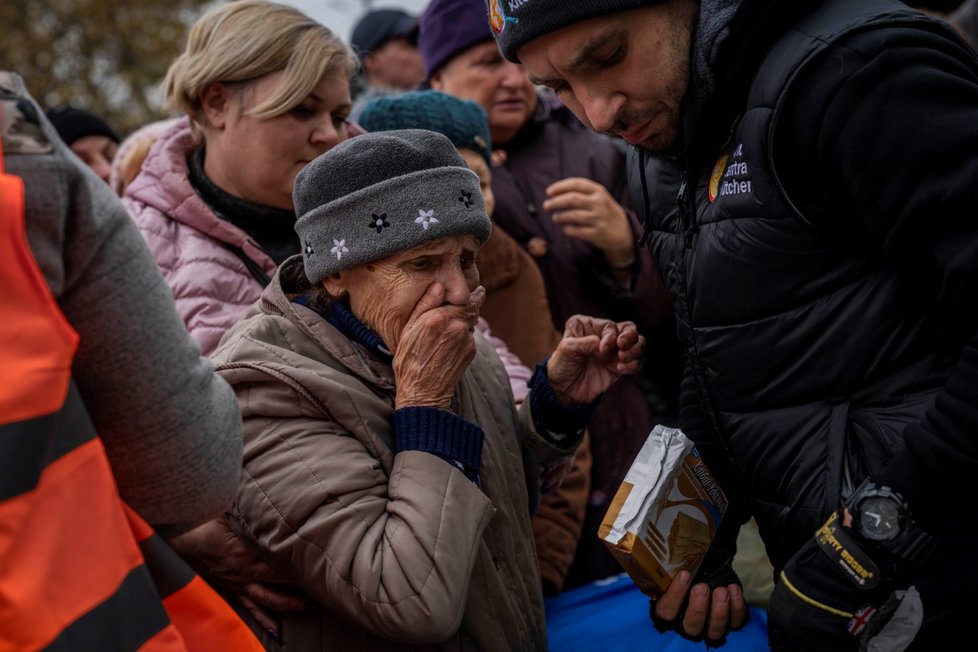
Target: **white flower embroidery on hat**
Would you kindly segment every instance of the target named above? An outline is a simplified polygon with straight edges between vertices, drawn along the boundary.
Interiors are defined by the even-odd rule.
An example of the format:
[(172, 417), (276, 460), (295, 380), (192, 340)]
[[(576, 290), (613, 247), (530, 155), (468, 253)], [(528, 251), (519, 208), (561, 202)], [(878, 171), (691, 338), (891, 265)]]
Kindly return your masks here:
[(434, 217), (434, 209), (425, 211), (426, 210), (419, 209), (419, 216), (415, 220), (415, 222), (421, 224), (426, 231), (432, 223), (439, 223), (438, 219)]
[(341, 260), (344, 253), (348, 253), (348, 249), (345, 245), (345, 239), (339, 240), (333, 239), (334, 245), (330, 252), (336, 256), (337, 260)]

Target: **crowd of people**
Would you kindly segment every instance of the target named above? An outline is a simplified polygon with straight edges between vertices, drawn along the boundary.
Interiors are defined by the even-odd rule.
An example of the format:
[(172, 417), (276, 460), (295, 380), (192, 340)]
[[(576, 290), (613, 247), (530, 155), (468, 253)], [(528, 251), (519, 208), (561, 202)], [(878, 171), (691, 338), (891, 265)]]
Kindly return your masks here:
[[(544, 599), (622, 572), (596, 532), (634, 458), (656, 424), (680, 427), (693, 441), (731, 504), (696, 573), (682, 571), (650, 606), (650, 631), (720, 646), (762, 605), (772, 650), (936, 650), (965, 633), (978, 577), (969, 479), (978, 466), (978, 312), (978, 57), (975, 53), (978, 0), (936, 3), (742, 0), (602, 0), (598, 2), (431, 0), (417, 16), (393, 7), (368, 11), (348, 41), (296, 8), (270, 0), (239, 0), (211, 7), (195, 21), (161, 85), (171, 116), (121, 136), (101, 117), (67, 104), (44, 111), (13, 70), (0, 73), (0, 260), (13, 289), (4, 299), (3, 396), (0, 409), (0, 597), (0, 648), (135, 649), (149, 642), (179, 649), (358, 650), (427, 649), (546, 650)], [(57, 603), (44, 620), (24, 616)]]

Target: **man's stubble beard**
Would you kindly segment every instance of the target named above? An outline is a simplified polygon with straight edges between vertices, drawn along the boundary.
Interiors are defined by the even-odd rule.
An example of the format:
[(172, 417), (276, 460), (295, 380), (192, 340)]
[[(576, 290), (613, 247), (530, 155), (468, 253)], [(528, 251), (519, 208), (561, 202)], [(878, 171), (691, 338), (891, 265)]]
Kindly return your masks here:
[(645, 124), (663, 112), (667, 115), (666, 126), (635, 146), (651, 153), (664, 156), (676, 156), (683, 146), (683, 121), (685, 101), (689, 91), (690, 69), (692, 62), (692, 46), (697, 20), (698, 9), (694, 10), (698, 3), (690, 3), (686, 0), (673, 0), (671, 10), (674, 21), (684, 26), (685, 30), (671, 31), (672, 39), (669, 50), (673, 55), (670, 68), (679, 73), (667, 89), (667, 99), (646, 110), (631, 113), (626, 109), (616, 120), (608, 134), (620, 138), (620, 134), (628, 131), (636, 126)]
[(680, 89), (684, 84), (675, 84), (671, 90), (674, 100), (675, 110), (664, 103), (659, 103), (654, 107), (644, 111), (631, 113), (626, 110), (616, 119), (612, 129), (605, 133), (614, 137), (621, 138), (621, 134), (625, 133), (636, 126), (643, 125), (660, 116), (665, 116), (665, 124), (647, 138), (636, 146), (651, 153), (668, 156), (675, 155), (681, 147), (682, 141), (682, 129), (683, 101)]

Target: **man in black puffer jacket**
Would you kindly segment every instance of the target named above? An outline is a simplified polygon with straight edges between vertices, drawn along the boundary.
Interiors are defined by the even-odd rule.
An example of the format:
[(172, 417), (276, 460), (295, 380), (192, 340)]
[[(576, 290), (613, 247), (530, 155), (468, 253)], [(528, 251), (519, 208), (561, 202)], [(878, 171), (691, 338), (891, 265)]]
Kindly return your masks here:
[(943, 649), (944, 638), (963, 631), (978, 603), (978, 517), (974, 496), (978, 472), (978, 217), (978, 59), (951, 28), (894, 0), (598, 0), (586, 3), (489, 1), (489, 18), (503, 56), (523, 64), (534, 80), (551, 88), (588, 126), (632, 143), (638, 193), (644, 201), (649, 246), (674, 299), (686, 357), (680, 421), (722, 483), (733, 504), (697, 579), (680, 574), (652, 610), (656, 625), (716, 643), (747, 619), (743, 599), (729, 566), (732, 539), (744, 518), (754, 515), (779, 578), (769, 613), (772, 650)]

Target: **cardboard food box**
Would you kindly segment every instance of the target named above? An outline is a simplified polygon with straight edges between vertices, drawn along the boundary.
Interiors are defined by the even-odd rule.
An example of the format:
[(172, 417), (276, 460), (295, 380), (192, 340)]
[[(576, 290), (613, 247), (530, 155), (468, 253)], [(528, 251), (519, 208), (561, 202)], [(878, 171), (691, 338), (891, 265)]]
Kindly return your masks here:
[(657, 426), (650, 434), (623, 481), (598, 531), (598, 535), (641, 590), (656, 599), (663, 594), (675, 575), (683, 569), (695, 574), (715, 535), (728, 504), (725, 496), (689, 439), (678, 429)]

